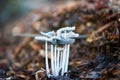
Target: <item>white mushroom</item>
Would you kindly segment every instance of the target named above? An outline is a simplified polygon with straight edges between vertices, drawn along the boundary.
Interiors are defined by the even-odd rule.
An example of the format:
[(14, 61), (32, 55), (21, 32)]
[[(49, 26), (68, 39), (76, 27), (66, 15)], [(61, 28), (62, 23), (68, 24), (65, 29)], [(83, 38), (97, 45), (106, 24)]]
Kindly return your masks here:
[(51, 36), (52, 38), (55, 34), (55, 32), (53, 31), (51, 31), (46, 33), (42, 32), (41, 33), (42, 35), (50, 38)]
[(67, 35), (68, 38), (75, 38), (79, 37), (79, 34), (75, 33), (71, 31), (71, 33), (70, 31)]
[[(69, 53), (70, 49), (70, 44), (74, 43), (75, 42), (75, 38), (79, 37), (79, 34), (72, 32), (75, 30), (75, 26), (71, 27), (67, 27), (59, 29), (58, 29), (56, 33), (53, 31), (46, 33), (42, 32), (40, 33), (44, 36), (39, 36), (35, 37), (35, 39), (43, 41), (45, 41), (45, 57), (46, 71), (49, 78), (50, 76), (50, 72), (48, 62), (48, 48), (47, 50), (48, 46), (48, 41), (51, 45), (51, 71), (52, 69), (51, 73), (52, 71), (51, 75), (55, 77), (61, 74), (62, 75), (66, 72), (68, 71)], [(62, 45), (62, 48), (60, 48), (60, 45)]]
[(44, 41), (45, 41), (49, 42), (53, 44), (55, 44), (55, 41), (53, 39), (46, 37), (42, 36), (38, 36), (34, 38), (37, 40)]
[(64, 31), (71, 32), (69, 31), (74, 31), (75, 30), (75, 26), (71, 27), (67, 27), (63, 28), (57, 30), (57, 35), (60, 36), (62, 34), (60, 33), (64, 33)]

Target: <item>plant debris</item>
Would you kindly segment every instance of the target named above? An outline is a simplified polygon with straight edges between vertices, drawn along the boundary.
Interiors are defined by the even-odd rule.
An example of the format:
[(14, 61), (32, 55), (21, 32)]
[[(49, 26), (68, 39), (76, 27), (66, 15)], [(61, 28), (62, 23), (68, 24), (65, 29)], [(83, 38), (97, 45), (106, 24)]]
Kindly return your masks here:
[[(86, 1), (84, 0), (78, 1), (74, 1), (74, 0), (70, 3), (66, 4), (55, 5), (56, 9), (55, 10), (51, 10), (51, 9), (47, 12), (40, 10), (33, 11), (32, 14), (28, 15), (25, 19), (25, 20), (18, 21), (17, 28), (13, 27), (12, 27), (11, 34), (15, 35), (19, 33), (21, 34), (25, 34), (26, 32), (30, 34), (39, 34), (39, 32), (43, 31), (47, 32), (53, 30), (57, 31), (56, 30), (63, 27), (68, 26), (76, 26), (76, 30), (75, 32), (79, 33), (82, 37), (77, 39), (75, 43), (71, 45), (69, 71), (64, 74), (63, 76), (59, 76), (51, 78), (48, 78), (46, 72), (44, 60), (45, 56), (44, 46), (43, 42), (40, 42), (33, 39), (33, 37), (22, 37), (18, 36), (3, 38), (3, 34), (6, 35), (9, 33), (5, 32), (1, 32), (0, 34), (0, 38), (2, 38), (0, 42), (0, 79), (13, 80), (35, 80), (36, 72), (38, 75), (38, 80), (119, 80), (120, 78), (120, 23), (119, 0), (90, 0)], [(35, 15), (38, 17), (32, 17), (33, 21), (29, 22), (28, 17), (32, 16)], [(50, 49), (48, 46), (48, 51), (50, 55)], [(8, 30), (9, 32), (9, 28), (6, 28), (6, 32)], [(51, 58), (48, 54), (49, 60), (51, 59)], [(16, 30), (22, 30), (20, 31), (14, 31)], [(25, 27), (20, 27), (23, 26)]]

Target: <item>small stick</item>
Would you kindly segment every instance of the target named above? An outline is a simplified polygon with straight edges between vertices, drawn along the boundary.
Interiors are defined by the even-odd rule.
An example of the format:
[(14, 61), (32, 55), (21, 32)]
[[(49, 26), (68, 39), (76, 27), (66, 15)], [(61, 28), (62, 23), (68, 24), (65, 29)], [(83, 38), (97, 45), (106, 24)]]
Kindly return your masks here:
[[(22, 49), (27, 46), (28, 43), (34, 39), (35, 38), (27, 37), (24, 39), (23, 40), (17, 47), (16, 47), (14, 51), (15, 57), (17, 57)], [(32, 29), (31, 32), (31, 34), (34, 34), (38, 32), (34, 29)]]
[(110, 27), (113, 23), (114, 22), (109, 22), (111, 23), (108, 23), (105, 25), (101, 27), (95, 31), (94, 30), (94, 34), (97, 34), (108, 28), (109, 28), (109, 25)]
[(113, 23), (114, 22), (109, 22), (111, 23), (108, 23), (105, 25), (101, 27), (95, 31), (92, 32), (87, 39), (88, 42), (91, 42), (95, 41), (102, 38), (98, 37), (100, 38), (96, 38), (96, 34), (100, 33), (104, 30), (110, 27)]

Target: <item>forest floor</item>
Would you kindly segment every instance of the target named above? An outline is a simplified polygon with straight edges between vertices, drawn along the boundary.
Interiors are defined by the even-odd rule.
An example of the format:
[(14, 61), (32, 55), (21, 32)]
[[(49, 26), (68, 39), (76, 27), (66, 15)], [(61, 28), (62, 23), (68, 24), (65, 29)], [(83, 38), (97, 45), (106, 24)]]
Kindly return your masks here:
[[(120, 80), (120, 14), (119, 10), (120, 2), (116, 0), (115, 2), (111, 2), (108, 0), (90, 0), (86, 1), (83, 0), (79, 1), (74, 1), (69, 3), (57, 5), (55, 5), (57, 9), (51, 10), (54, 7), (48, 8), (44, 8), (48, 10), (37, 10), (33, 11), (28, 15), (24, 18), (20, 20), (15, 22), (14, 26), (8, 23), (8, 27), (4, 27), (4, 32), (0, 32), (0, 80), (35, 80), (35, 75), (37, 71), (40, 71), (39, 76), (40, 80), (60, 80), (58, 79), (67, 80)], [(44, 50), (44, 46), (43, 42), (40, 42), (31, 37), (11, 36), (9, 35), (24, 34), (26, 33), (31, 34), (39, 34), (40, 31), (45, 31), (56, 30), (62, 27), (66, 27), (67, 26), (76, 26), (76, 32), (82, 35), (86, 36), (87, 37), (82, 37), (78, 39), (77, 39), (75, 43), (71, 45), (70, 58), (69, 67), (69, 71), (65, 74), (67, 74), (67, 78), (64, 74), (64, 76), (59, 76), (55, 78), (48, 78), (46, 75), (45, 69)], [(50, 61), (50, 56), (49, 59)]]

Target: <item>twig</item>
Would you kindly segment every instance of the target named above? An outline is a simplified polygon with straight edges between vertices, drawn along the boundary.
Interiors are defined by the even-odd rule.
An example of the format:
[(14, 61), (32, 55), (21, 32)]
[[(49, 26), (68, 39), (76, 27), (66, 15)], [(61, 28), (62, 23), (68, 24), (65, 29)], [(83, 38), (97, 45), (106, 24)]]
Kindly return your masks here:
[(96, 37), (96, 34), (103, 32), (104, 30), (109, 28), (113, 23), (114, 22), (111, 22), (101, 27), (95, 31), (92, 32), (87, 39), (88, 40), (86, 41), (91, 43), (92, 42), (100, 39), (104, 37), (99, 36), (101, 37)]
[[(33, 38), (31, 37), (26, 37), (17, 47), (14, 52), (15, 56), (16, 57), (17, 57), (19, 53), (29, 42), (33, 40)], [(33, 29), (32, 30), (31, 34), (34, 33), (32, 34), (37, 33), (37, 31)]]
[(109, 22), (111, 23), (108, 23), (101, 27), (92, 33), (97, 34), (101, 32), (110, 27), (113, 23), (114, 22)]

